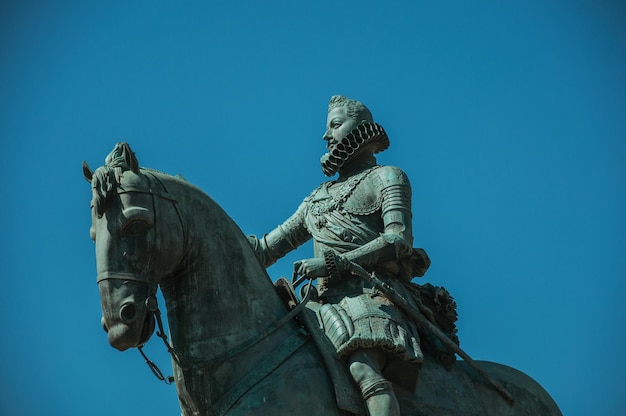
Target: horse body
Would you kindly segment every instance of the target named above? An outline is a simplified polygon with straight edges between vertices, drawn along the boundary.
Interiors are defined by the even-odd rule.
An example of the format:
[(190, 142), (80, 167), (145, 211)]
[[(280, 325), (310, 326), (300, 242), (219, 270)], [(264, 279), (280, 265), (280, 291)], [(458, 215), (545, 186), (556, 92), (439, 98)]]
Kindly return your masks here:
[[(163, 278), (160, 283), (168, 314), (173, 346), (180, 358), (181, 366), (174, 365), (176, 383), (181, 406), (187, 414), (207, 415), (228, 393), (237, 401), (227, 410), (233, 414), (254, 414), (256, 409), (260, 412), (268, 412), (268, 405), (276, 415), (293, 413), (292, 399), (295, 395), (306, 399), (298, 404), (316, 414), (333, 414), (327, 409), (335, 409), (334, 400), (328, 377), (313, 345), (304, 338), (295, 322), (288, 322), (258, 342), (234, 356), (221, 362), (215, 362), (216, 357), (224, 356), (266, 329), (285, 315), (286, 309), (274, 290), (271, 281), (257, 260), (247, 240), (237, 226), (214, 201), (199, 190), (174, 178), (158, 176), (161, 183), (166, 189), (178, 188), (176, 194), (177, 202), (162, 200), (165, 205), (177, 204), (183, 223), (181, 228), (185, 231), (175, 240), (186, 249), (174, 273)], [(260, 380), (241, 398), (229, 391), (236, 388), (245, 389), (245, 379), (267, 360), (272, 360), (272, 351), (286, 350), (274, 360), (282, 362), (266, 376), (259, 374)], [(291, 347), (284, 347), (285, 343), (293, 343)], [(237, 386), (242, 379), (244, 387)]]
[[(209, 197), (193, 185), (171, 176), (139, 168), (137, 160), (127, 144), (118, 144), (107, 160), (107, 164), (94, 172), (85, 168), (85, 176), (91, 181), (93, 190), (91, 235), (96, 243), (97, 273), (103, 313), (103, 323), (112, 346), (121, 350), (143, 345), (153, 332), (157, 285), (161, 288), (165, 300), (174, 354), (174, 376), (180, 405), (184, 415), (260, 414), (289, 415), (299, 412), (308, 415), (343, 415), (348, 413), (337, 408), (333, 385), (316, 348), (294, 320), (277, 325), (287, 312), (269, 277), (256, 258), (245, 236), (231, 218)], [(518, 394), (515, 405), (510, 406), (466, 366), (459, 363), (453, 371), (447, 372), (427, 356), (416, 393), (397, 390), (404, 415), (488, 414), (493, 415), (560, 415), (558, 408), (544, 390), (529, 377), (500, 365), (486, 364), (504, 383)]]

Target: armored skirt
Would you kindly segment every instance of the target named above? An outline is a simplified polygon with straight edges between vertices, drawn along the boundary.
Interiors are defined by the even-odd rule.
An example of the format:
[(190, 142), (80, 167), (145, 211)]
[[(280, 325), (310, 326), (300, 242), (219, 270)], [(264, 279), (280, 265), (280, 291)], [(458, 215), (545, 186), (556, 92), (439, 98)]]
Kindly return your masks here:
[[(417, 328), (392, 302), (377, 291), (358, 281), (349, 286), (365, 286), (358, 292), (350, 294), (332, 295), (332, 289), (325, 293), (321, 299), (324, 303), (319, 310), (319, 317), (325, 332), (335, 347), (339, 358), (346, 360), (357, 350), (374, 348), (386, 352), (388, 356), (388, 366), (383, 371), (388, 379), (410, 390), (414, 389), (417, 378), (417, 373), (423, 361), (423, 357)], [(411, 299), (401, 284), (394, 284), (394, 288), (400, 292), (407, 299)]]

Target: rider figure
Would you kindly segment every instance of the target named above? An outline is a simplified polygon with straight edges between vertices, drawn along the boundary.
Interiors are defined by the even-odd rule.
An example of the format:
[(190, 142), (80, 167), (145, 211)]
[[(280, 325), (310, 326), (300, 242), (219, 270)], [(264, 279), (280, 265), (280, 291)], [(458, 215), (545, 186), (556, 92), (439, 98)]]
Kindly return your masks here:
[[(370, 111), (360, 102), (341, 96), (333, 96), (329, 103), (327, 126), (323, 139), (327, 142), (328, 152), (321, 159), (323, 172), (328, 176), (339, 175), (336, 180), (323, 183), (308, 196), (289, 219), (261, 239), (251, 236), (250, 240), (262, 264), (267, 267), (311, 238), (314, 242), (314, 257), (295, 262), (294, 268), (300, 275), (318, 279), (319, 300), (323, 305), (320, 311), (322, 321), (333, 330), (325, 332), (337, 349), (338, 356), (346, 360), (351, 374), (360, 388), (371, 415), (400, 415), (399, 405), (391, 381), (414, 388), (423, 358), (416, 327), (387, 299), (364, 280), (344, 270), (347, 260), (357, 263), (401, 293), (406, 293), (403, 285), (421, 272), (415, 270), (417, 252), (412, 248), (411, 203), (411, 189), (407, 176), (397, 167), (377, 165), (374, 154), (387, 148), (390, 142), (381, 126), (374, 123)], [(402, 368), (401, 375), (397, 380), (398, 372), (393, 373), (392, 368)]]

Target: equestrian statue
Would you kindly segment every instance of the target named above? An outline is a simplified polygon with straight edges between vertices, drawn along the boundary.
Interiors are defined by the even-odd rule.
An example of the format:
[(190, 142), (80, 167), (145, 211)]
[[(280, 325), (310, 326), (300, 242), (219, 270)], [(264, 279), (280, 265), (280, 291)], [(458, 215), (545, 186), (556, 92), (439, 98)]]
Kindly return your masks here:
[[(315, 188), (285, 222), (260, 238), (245, 235), (232, 220), (208, 195), (182, 178), (141, 167), (128, 143), (118, 143), (100, 168), (93, 171), (83, 162), (83, 171), (92, 188), (90, 235), (96, 246), (97, 281), (102, 305), (102, 322), (112, 346), (121, 351), (137, 347), (157, 377), (175, 384), (182, 415), (333, 415), (493, 415), (561, 415), (557, 405), (538, 383), (519, 371), (500, 364), (473, 360), (459, 346), (456, 327), (456, 304), (445, 288), (412, 282), (413, 278), (423, 276), (431, 263), (424, 249), (413, 247), (410, 181), (402, 169), (378, 165), (374, 155), (390, 146), (386, 132), (362, 103), (343, 96), (333, 96), (329, 104), (326, 131), (327, 152), (320, 161), (324, 175), (338, 177)], [(264, 269), (311, 238), (314, 246), (313, 257), (296, 261), (292, 281), (282, 278), (273, 283)], [(172, 357), (173, 377), (166, 378), (141, 349), (156, 330)], [(166, 336), (156, 295), (159, 287), (165, 300), (170, 336)]]

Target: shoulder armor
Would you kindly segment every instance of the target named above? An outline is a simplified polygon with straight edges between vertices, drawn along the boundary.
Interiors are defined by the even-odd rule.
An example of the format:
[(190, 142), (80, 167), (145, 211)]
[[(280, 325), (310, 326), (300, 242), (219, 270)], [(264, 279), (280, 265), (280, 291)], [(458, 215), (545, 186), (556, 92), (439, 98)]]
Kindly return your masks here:
[(399, 185), (410, 186), (410, 182), (408, 176), (399, 168), (392, 166), (381, 166), (380, 168), (375, 170), (374, 173), (378, 178), (377, 178), (380, 182), (381, 190), (393, 185)]
[(381, 167), (376, 167), (359, 183), (345, 203), (344, 208), (347, 212), (357, 215), (368, 215), (373, 213), (380, 209), (382, 204), (382, 196), (381, 192), (382, 188), (382, 183), (379, 179), (377, 172), (381, 170)]
[(346, 201), (344, 209), (352, 214), (361, 215), (368, 215), (373, 213), (380, 209), (382, 204), (383, 191), (392, 186), (406, 186), (410, 189), (410, 183), (407, 175), (399, 168), (392, 166), (378, 166), (370, 172), (367, 176), (356, 188), (351, 195)]

